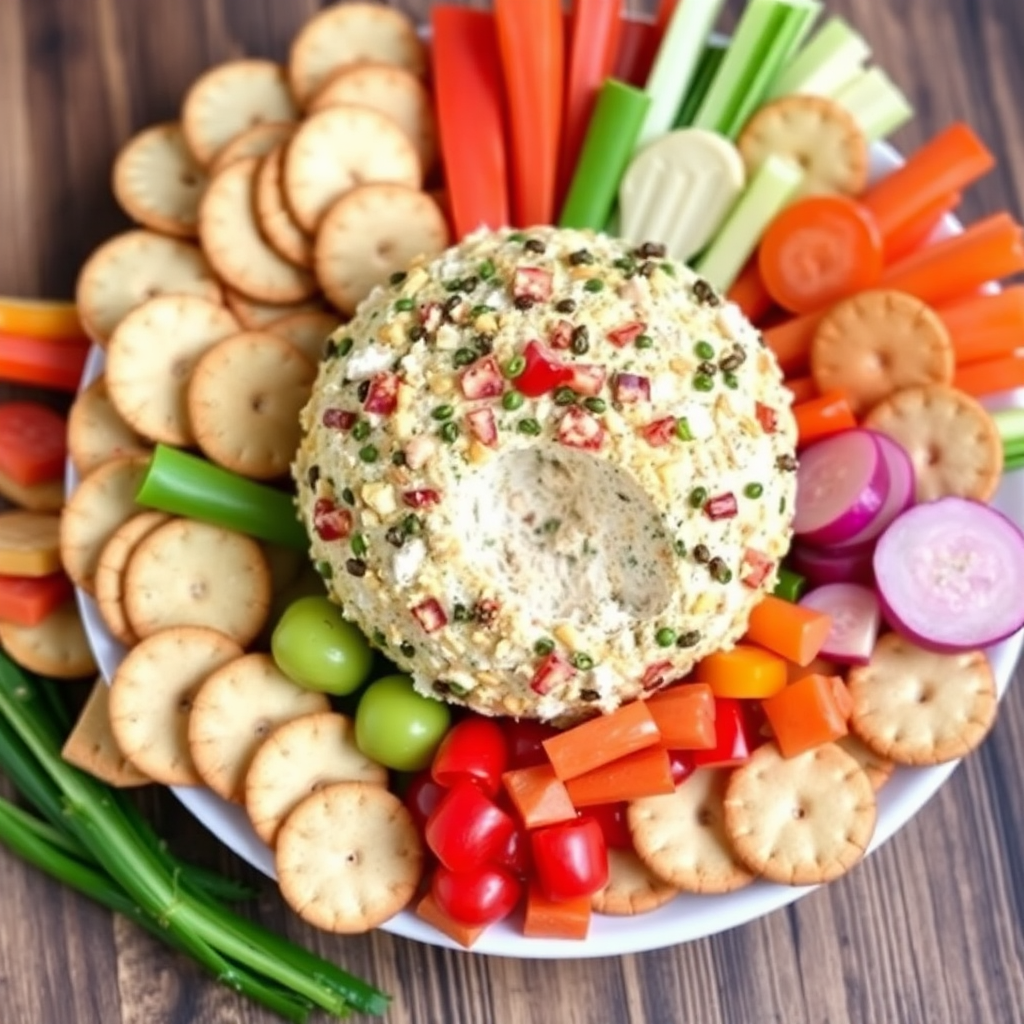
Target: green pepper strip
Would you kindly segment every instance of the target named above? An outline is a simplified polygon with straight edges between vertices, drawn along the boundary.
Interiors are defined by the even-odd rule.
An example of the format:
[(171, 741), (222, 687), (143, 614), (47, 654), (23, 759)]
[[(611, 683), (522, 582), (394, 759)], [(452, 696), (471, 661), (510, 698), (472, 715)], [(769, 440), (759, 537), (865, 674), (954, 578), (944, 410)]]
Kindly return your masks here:
[(797, 603), (806, 591), (807, 583), (806, 578), (784, 567), (779, 570), (777, 583), (774, 592), (774, 596), (791, 603)]

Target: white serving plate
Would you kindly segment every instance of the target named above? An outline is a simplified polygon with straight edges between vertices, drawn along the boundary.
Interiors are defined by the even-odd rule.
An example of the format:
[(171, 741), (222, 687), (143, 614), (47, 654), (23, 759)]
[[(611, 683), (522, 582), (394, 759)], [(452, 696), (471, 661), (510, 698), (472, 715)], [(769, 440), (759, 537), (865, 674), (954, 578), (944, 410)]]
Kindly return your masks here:
[[(759, 881), (744, 890), (724, 896), (682, 895), (655, 912), (633, 917), (609, 917), (595, 915), (586, 941), (546, 940), (522, 937), (516, 917), (489, 928), (473, 948), (474, 953), (537, 959), (585, 958), (628, 954), (670, 946), (710, 936), (756, 919), (785, 906), (808, 894), (815, 887), (788, 887)], [(252, 830), (243, 810), (203, 788), (175, 787), (175, 795), (221, 842), (262, 873), (274, 878), (273, 855)], [(960, 762), (954, 762), (931, 768), (898, 768), (879, 795), (877, 827), (869, 850), (874, 850), (901, 829), (943, 785)], [(103, 674), (109, 682), (126, 651), (108, 632), (92, 599), (80, 591), (77, 596), (91, 645)], [(433, 945), (461, 948), (406, 909), (381, 927), (387, 932)], [(1005, 693), (1020, 654), (1024, 631), (987, 650), (1001, 696)], [(1024, 472), (1005, 475), (993, 504), (1024, 529)], [(872, 177), (881, 177), (902, 163), (898, 153), (886, 144), (875, 144), (872, 153)], [(95, 378), (103, 367), (103, 352), (95, 347), (84, 370), (83, 386)], [(1024, 406), (1024, 391), (994, 397), (990, 407)], [(941, 238), (961, 231), (959, 223), (950, 216), (939, 232)], [(78, 483), (74, 471), (69, 467), (67, 477), (69, 494)]]

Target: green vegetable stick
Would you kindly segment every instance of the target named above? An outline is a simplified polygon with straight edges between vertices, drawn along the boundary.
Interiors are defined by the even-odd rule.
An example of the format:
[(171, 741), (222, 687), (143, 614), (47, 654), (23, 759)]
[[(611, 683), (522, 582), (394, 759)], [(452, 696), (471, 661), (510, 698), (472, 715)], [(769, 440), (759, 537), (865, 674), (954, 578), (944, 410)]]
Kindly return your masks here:
[(913, 109), (903, 93), (880, 68), (875, 67), (864, 71), (835, 95), (834, 99), (851, 113), (870, 143), (879, 141), (907, 123), (913, 117)]
[(725, 42), (711, 41), (706, 45), (695, 74), (675, 121), (675, 128), (689, 127), (727, 54), (728, 46)]
[(611, 216), (621, 179), (636, 147), (636, 142), (651, 104), (650, 97), (644, 92), (620, 81), (609, 78), (601, 88), (559, 222), (562, 227), (587, 228), (602, 231)]
[(719, 290), (725, 291), (731, 286), (753, 252), (768, 226), (786, 205), (801, 185), (804, 173), (795, 162), (772, 154), (765, 160), (734, 207), (715, 239), (698, 262), (694, 269)]
[(996, 411), (990, 415), (1000, 435), (1005, 447), (1020, 445), (1024, 447), (1024, 409), (1013, 408)]
[(309, 545), (308, 537), (297, 517), (292, 495), (246, 479), (198, 457), (158, 444), (137, 496), (138, 504), (175, 515), (187, 516), (284, 546), (307, 550)]
[(651, 98), (651, 105), (638, 142), (641, 146), (663, 135), (670, 130), (698, 68), (707, 41), (724, 4), (724, 0), (687, 0), (677, 6), (666, 29), (644, 89)]
[(806, 590), (807, 582), (804, 577), (789, 569), (781, 568), (778, 574), (778, 579), (773, 593), (777, 598), (793, 603), (798, 602)]
[(832, 17), (786, 66), (773, 82), (764, 99), (770, 100), (789, 95), (807, 94), (831, 97), (858, 76), (871, 56), (871, 50), (864, 38), (839, 17)]

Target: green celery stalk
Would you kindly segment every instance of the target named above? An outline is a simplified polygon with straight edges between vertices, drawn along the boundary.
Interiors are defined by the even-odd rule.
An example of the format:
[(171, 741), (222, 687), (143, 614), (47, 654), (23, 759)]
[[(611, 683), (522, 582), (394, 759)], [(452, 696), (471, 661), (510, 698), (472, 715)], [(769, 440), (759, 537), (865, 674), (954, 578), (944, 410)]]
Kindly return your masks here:
[(725, 42), (710, 41), (705, 47), (690, 86), (676, 118), (674, 127), (678, 129), (690, 126), (726, 56), (728, 46)]
[(297, 516), (292, 495), (244, 478), (203, 459), (163, 445), (157, 445), (136, 499), (141, 505), (175, 515), (187, 516), (284, 546), (308, 551), (308, 537)]
[(637, 144), (642, 146), (660, 137), (669, 131), (698, 69), (705, 45), (724, 4), (724, 0), (687, 0), (677, 6), (667, 26), (644, 89), (651, 98), (651, 105)]
[(765, 160), (730, 213), (714, 240), (696, 264), (695, 269), (714, 286), (724, 292), (730, 287), (755, 249), (768, 226), (799, 189), (804, 175), (799, 166), (792, 161), (773, 155)]
[(880, 68), (874, 67), (864, 71), (836, 93), (833, 98), (850, 112), (870, 143), (879, 141), (900, 128), (913, 117), (913, 109), (905, 95)]
[(784, 567), (779, 570), (777, 582), (773, 592), (775, 596), (792, 603), (797, 603), (806, 591), (807, 581), (802, 575)]
[(871, 56), (871, 47), (842, 17), (832, 17), (786, 66), (772, 83), (765, 98), (770, 101), (788, 95), (807, 94), (831, 97), (857, 77)]
[(1024, 409), (1011, 408), (997, 411), (991, 414), (993, 422), (996, 426), (1005, 447), (1014, 446), (1018, 444), (1024, 445)]
[(1015, 457), (1006, 459), (1004, 463), (1004, 472), (1011, 472), (1024, 468), (1024, 454)]
[(693, 122), (693, 126), (717, 132), (734, 139), (752, 114), (761, 104), (770, 85), (786, 62), (803, 41), (821, 10), (819, 0), (751, 0), (742, 17), (724, 60)]

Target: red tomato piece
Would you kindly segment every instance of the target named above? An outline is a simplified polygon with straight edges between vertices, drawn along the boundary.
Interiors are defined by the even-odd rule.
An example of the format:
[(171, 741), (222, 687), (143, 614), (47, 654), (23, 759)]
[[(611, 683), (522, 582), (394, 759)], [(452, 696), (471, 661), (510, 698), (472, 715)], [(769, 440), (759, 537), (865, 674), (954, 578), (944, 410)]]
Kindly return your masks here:
[(0, 471), (23, 486), (31, 486), (59, 478), (63, 471), (66, 458), (66, 424), (64, 418), (48, 407), (35, 402), (19, 401), (0, 405)]
[(502, 722), (509, 750), (509, 766), (514, 769), (539, 765), (548, 763), (548, 756), (542, 745), (543, 741), (559, 732), (554, 727), (532, 719), (517, 719), (505, 718)]
[(428, 598), (410, 609), (426, 633), (432, 633), (447, 625), (448, 620), (447, 615), (438, 601), (434, 598)]
[(635, 404), (641, 401), (649, 401), (651, 394), (650, 379), (645, 376), (628, 373), (618, 373), (615, 378), (614, 391), (615, 400), (622, 405)]
[(480, 408), (467, 413), (467, 419), (470, 431), (477, 440), (489, 447), (496, 447), (498, 439), (498, 435), (496, 423), (493, 411), (489, 408)]
[(604, 444), (605, 430), (600, 421), (589, 412), (576, 406), (569, 406), (559, 423), (557, 434), (558, 440), (564, 445), (585, 450), (600, 450)]
[(492, 795), (499, 791), (502, 774), (508, 766), (508, 745), (501, 727), (493, 720), (479, 716), (471, 716), (460, 722), (447, 732), (435, 754), (431, 769), (432, 778), (440, 785), (450, 787), (463, 778), (474, 781)]
[(423, 831), (429, 818), (446, 793), (446, 788), (435, 782), (429, 769), (425, 769), (414, 776), (409, 784), (404, 801), (419, 831)]
[(393, 414), (397, 406), (398, 391), (400, 383), (400, 377), (394, 373), (379, 373), (372, 378), (364, 405), (364, 409), (368, 412), (386, 416)]
[[(633, 841), (628, 826), (626, 801), (617, 803), (599, 804), (587, 808), (587, 816), (595, 820), (601, 829), (607, 848), (612, 849), (633, 850)], [(672, 756), (670, 752), (670, 761)]]
[(525, 881), (530, 875), (532, 868), (532, 857), (528, 831), (518, 826), (510, 836), (504, 849), (494, 856), (494, 862), (498, 865), (505, 868), (518, 878)]
[(536, 876), (543, 892), (549, 899), (559, 901), (590, 895), (604, 887), (608, 879), (608, 857), (603, 833), (597, 821), (588, 815), (574, 820), (538, 829), (530, 834)]
[(492, 865), (484, 865), (468, 871), (455, 873), (442, 866), (435, 870), (431, 885), (431, 892), (441, 910), (458, 922), (473, 926), (493, 924), (507, 916), (518, 904), (522, 894), (522, 884), (510, 871)]
[(459, 782), (448, 791), (430, 816), (425, 827), (425, 839), (429, 847), (445, 867), (456, 872), (468, 871), (495, 859), (506, 849), (516, 828), (515, 820), (473, 783), (465, 780)]
[(474, 361), (462, 374), (460, 380), (460, 386), (463, 393), (468, 399), (473, 400), (500, 396), (504, 389), (504, 380), (496, 358), (492, 354)]
[(525, 369), (515, 380), (515, 388), (528, 397), (535, 398), (548, 393), (560, 386), (568, 384), (572, 380), (573, 370), (554, 359), (538, 341), (530, 341), (524, 351)]
[(314, 505), (313, 520), (314, 529), (320, 539), (327, 542), (346, 539), (350, 534), (353, 524), (353, 518), (350, 511), (335, 504), (331, 499), (319, 498)]

